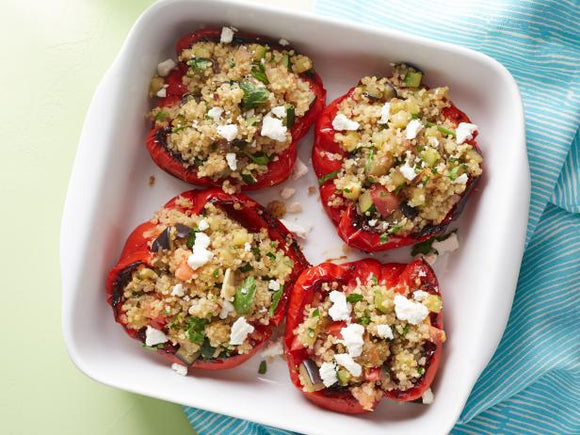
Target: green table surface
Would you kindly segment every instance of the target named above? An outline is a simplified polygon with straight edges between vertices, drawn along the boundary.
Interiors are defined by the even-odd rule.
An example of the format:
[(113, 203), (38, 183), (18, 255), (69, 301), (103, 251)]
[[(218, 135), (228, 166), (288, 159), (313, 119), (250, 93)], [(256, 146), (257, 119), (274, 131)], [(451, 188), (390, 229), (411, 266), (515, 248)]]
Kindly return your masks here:
[[(153, 2), (148, 0), (0, 0), (2, 22), (0, 34), (4, 54), (0, 72), (2, 134), (0, 149), (0, 190), (2, 201), (1, 224), (1, 265), (7, 279), (2, 285), (3, 321), (0, 391), (0, 434), (189, 434), (193, 432), (185, 418), (180, 406), (132, 394), (101, 385), (82, 374), (70, 361), (63, 342), (61, 327), (61, 287), (59, 257), (60, 220), (67, 187), (83, 119), (97, 84), (114, 58), (134, 21)], [(312, 0), (262, 0), (256, 2), (306, 10), (311, 8)]]

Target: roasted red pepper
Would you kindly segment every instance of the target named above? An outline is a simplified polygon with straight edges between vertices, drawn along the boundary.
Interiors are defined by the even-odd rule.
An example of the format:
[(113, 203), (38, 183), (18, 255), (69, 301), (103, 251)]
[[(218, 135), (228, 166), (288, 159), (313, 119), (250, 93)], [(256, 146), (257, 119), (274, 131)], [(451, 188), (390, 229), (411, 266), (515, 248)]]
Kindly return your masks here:
[[(347, 287), (355, 287), (358, 282), (367, 282), (374, 276), (378, 285), (394, 288), (396, 292), (403, 292), (406, 286), (415, 289), (419, 289), (434, 295), (440, 295), (438, 281), (431, 267), (420, 258), (408, 264), (383, 264), (373, 259), (365, 259), (356, 262), (341, 264), (325, 263), (305, 269), (295, 282), (290, 298), (284, 340), (285, 340), (286, 354), (291, 379), (295, 386), (303, 392), (307, 399), (324, 408), (341, 413), (358, 414), (367, 412), (349, 390), (326, 388), (319, 391), (309, 392), (303, 391), (299, 375), (299, 366), (310, 357), (308, 350), (298, 341), (294, 331), (304, 321), (304, 309), (309, 303), (313, 306), (324, 297), (322, 284), (326, 282), (337, 282)], [(413, 401), (419, 399), (430, 386), (438, 369), (444, 337), (443, 328), (443, 315), (441, 311), (437, 313), (430, 313), (429, 318), (434, 331), (433, 339), (425, 344), (427, 362), (424, 373), (415, 386), (405, 391), (393, 390), (384, 393), (385, 397), (398, 401)], [(341, 328), (345, 326), (345, 322), (332, 322), (326, 329), (327, 333), (339, 336)], [(378, 375), (375, 370), (367, 374), (367, 381)]]
[[(267, 210), (246, 195), (229, 195), (218, 189), (212, 189), (187, 191), (170, 200), (163, 208), (175, 209), (189, 215), (198, 215), (208, 202), (224, 211), (229, 217), (239, 223), (250, 232), (258, 232), (265, 227), (271, 239), (279, 242), (279, 247), (294, 263), (294, 269), (285, 284), (284, 291), (268, 326), (255, 325), (253, 348), (249, 353), (230, 357), (207, 360), (197, 359), (190, 367), (214, 370), (232, 368), (246, 361), (265, 345), (272, 334), (272, 330), (282, 322), (286, 311), (289, 290), (297, 277), (308, 265), (293, 235), (275, 218)], [(106, 285), (108, 303), (112, 306), (116, 322), (120, 323), (131, 337), (144, 341), (144, 328), (138, 331), (130, 328), (123, 322), (120, 309), (124, 301), (123, 289), (131, 279), (133, 271), (143, 265), (150, 267), (154, 254), (150, 247), (151, 243), (158, 235), (153, 231), (156, 225), (148, 221), (137, 227), (130, 235), (127, 240), (119, 260), (109, 272)], [(159, 352), (173, 362), (184, 363), (174, 355), (179, 349), (168, 342)], [(161, 318), (154, 322), (152, 320), (149, 325), (157, 329), (165, 327), (165, 320)], [(177, 203), (178, 197), (191, 201), (191, 207), (185, 208)]]
[[(343, 100), (351, 96), (355, 88), (351, 88), (346, 94), (338, 98), (325, 107), (317, 122), (315, 129), (315, 141), (312, 153), (313, 168), (318, 178), (323, 181), (320, 186), (320, 194), (322, 203), (331, 220), (337, 227), (339, 236), (350, 246), (369, 252), (377, 252), (417, 243), (428, 239), (445, 231), (450, 223), (458, 217), (464, 208), (466, 200), (479, 178), (469, 178), (461, 198), (438, 225), (426, 227), (418, 233), (413, 233), (405, 236), (389, 235), (387, 239), (381, 238), (381, 233), (373, 231), (363, 225), (361, 217), (357, 213), (356, 204), (347, 200), (340, 207), (331, 207), (328, 203), (330, 198), (334, 195), (342, 196), (336, 188), (331, 175), (341, 170), (342, 161), (329, 156), (333, 154), (340, 154), (344, 159), (348, 154), (335, 139), (336, 130), (332, 127), (332, 122), (336, 115), (340, 104)], [(461, 111), (453, 103), (448, 107), (441, 111), (445, 117), (456, 125), (462, 122), (469, 123), (470, 121), (466, 114)], [(470, 144), (479, 152), (479, 148), (475, 139), (477, 131), (471, 139), (464, 142)]]
[[(241, 185), (242, 190), (255, 190), (275, 185), (284, 181), (289, 177), (297, 157), (297, 143), (304, 136), (323, 110), (326, 94), (321, 78), (314, 70), (299, 74), (301, 78), (307, 81), (316, 98), (311, 104), (309, 111), (304, 116), (296, 117), (293, 125), (289, 130), (292, 136), (292, 141), (288, 148), (275, 160), (268, 163), (268, 171), (256, 177), (254, 183)], [(191, 184), (206, 186), (220, 186), (226, 179), (215, 181), (208, 177), (199, 177), (196, 168), (185, 166), (179, 156), (169, 150), (166, 145), (168, 131), (161, 128), (156, 127), (154, 123), (148, 134), (146, 142), (148, 151), (157, 165), (167, 172)], [(158, 106), (165, 107), (178, 103), (187, 91), (182, 82), (182, 77), (186, 74), (188, 67), (184, 62), (180, 62), (170, 73), (166, 80), (168, 86), (166, 90), (167, 97), (159, 99)], [(177, 54), (199, 41), (219, 42), (221, 29), (215, 28), (205, 28), (184, 36), (177, 42), (176, 47)], [(288, 50), (292, 48), (288, 45), (282, 46), (275, 40), (262, 36), (237, 31), (231, 44), (254, 43), (267, 44), (271, 47), (280, 50)], [(239, 184), (235, 179), (233, 184)]]

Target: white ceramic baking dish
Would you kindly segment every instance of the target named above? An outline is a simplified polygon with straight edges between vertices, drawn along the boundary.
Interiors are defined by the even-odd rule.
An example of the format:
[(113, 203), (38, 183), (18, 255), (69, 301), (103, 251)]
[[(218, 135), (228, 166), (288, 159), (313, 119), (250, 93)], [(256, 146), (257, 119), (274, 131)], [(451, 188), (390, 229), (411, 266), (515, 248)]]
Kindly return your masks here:
[[(153, 5), (137, 20), (120, 52), (96, 91), (86, 118), (72, 174), (63, 217), (61, 237), (61, 263), (63, 282), (63, 328), (67, 346), (74, 363), (92, 379), (129, 391), (297, 431), (311, 433), (446, 433), (457, 419), (476, 380), (496, 348), (508, 319), (522, 255), (529, 202), (530, 184), (525, 146), (522, 104), (516, 84), (505, 68), (491, 58), (467, 49), (397, 32), (254, 5), (212, 0), (166, 0)], [(374, 413), (361, 417), (345, 416), (319, 409), (306, 401), (290, 383), (284, 361), (271, 364), (266, 375), (257, 375), (259, 356), (234, 370), (220, 372), (195, 372), (187, 377), (177, 376), (162, 359), (130, 339), (115, 321), (105, 298), (104, 280), (108, 269), (117, 259), (127, 235), (137, 223), (148, 219), (166, 200), (191, 187), (161, 171), (152, 162), (143, 143), (148, 126), (143, 115), (148, 110), (147, 87), (158, 61), (174, 55), (173, 46), (179, 36), (202, 26), (224, 24), (289, 40), (313, 59), (328, 91), (328, 101), (343, 93), (364, 75), (387, 73), (390, 62), (408, 61), (424, 68), (428, 85), (449, 85), (453, 101), (480, 126), (479, 142), (485, 157), (485, 174), (456, 226), (461, 240), (461, 249), (436, 264), (445, 300), (446, 329), (448, 336), (441, 368), (434, 386), (435, 402), (429, 406), (383, 402)], [(313, 229), (303, 247), (312, 264), (343, 255), (341, 242), (315, 195), (307, 196), (307, 186), (317, 184), (312, 169), (305, 178), (285, 183), (296, 187), (305, 211), (292, 219)], [(279, 196), (280, 186), (252, 195), (263, 203)], [(378, 257), (391, 260), (409, 260), (409, 249), (401, 249)], [(312, 134), (301, 142), (300, 157), (309, 163)], [(361, 258), (360, 254), (350, 251), (349, 259)], [(154, 186), (147, 184), (151, 175), (157, 177)]]

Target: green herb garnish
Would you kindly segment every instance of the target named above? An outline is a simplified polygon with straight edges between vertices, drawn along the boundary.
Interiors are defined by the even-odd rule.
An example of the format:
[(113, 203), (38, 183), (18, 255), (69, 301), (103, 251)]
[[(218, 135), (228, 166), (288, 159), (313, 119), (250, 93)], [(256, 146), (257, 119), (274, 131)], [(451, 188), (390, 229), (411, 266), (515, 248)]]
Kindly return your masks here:
[(191, 341), (198, 344), (203, 344), (205, 336), (204, 331), (207, 321), (206, 319), (197, 318), (193, 317), (187, 318), (186, 325), (187, 325), (186, 332), (189, 339)]
[(316, 308), (312, 313), (312, 317), (318, 317), (320, 316), (320, 312), (318, 308)]
[(252, 65), (251, 72), (252, 76), (257, 80), (267, 85), (269, 82), (265, 72), (265, 68), (263, 64), (261, 63), (257, 63)]
[(412, 113), (411, 116), (412, 119), (418, 119), (420, 118), (420, 114), (418, 113)]
[(261, 361), (259, 366), (258, 373), (263, 375), (264, 374), (267, 372), (267, 364), (265, 360)]
[(324, 184), (328, 181), (336, 177), (340, 171), (338, 169), (337, 171), (333, 171), (327, 174), (320, 178), (319, 178), (318, 182), (320, 186)]
[(370, 316), (367, 314), (365, 314), (365, 315), (358, 319), (359, 323), (363, 325), (368, 325), (370, 322)]
[(269, 92), (265, 87), (259, 87), (249, 82), (240, 82), (239, 84), (240, 88), (244, 91), (244, 95), (242, 101), (242, 106), (247, 109), (254, 108), (264, 103), (268, 100)]
[(255, 184), (257, 181), (251, 173), (246, 172), (242, 172), (241, 175), (243, 181), (247, 184)]
[(386, 244), (388, 240), (388, 234), (386, 233), (382, 233), (380, 236), (380, 243), (382, 244)]
[(284, 54), (282, 58), (281, 64), (285, 66), (288, 70), (289, 71), (291, 71), (291, 65), (290, 58), (288, 54)]
[(396, 234), (401, 230), (403, 226), (399, 224), (397, 224), (390, 228), (389, 227), (388, 233), (391, 234)]
[(271, 304), (269, 310), (269, 316), (273, 316), (278, 306), (280, 300), (283, 293), (284, 287), (284, 285), (281, 285), (279, 289), (272, 294), (272, 299)]
[(187, 65), (195, 70), (200, 71), (204, 71), (209, 68), (213, 65), (213, 61), (209, 59), (205, 58), (193, 58), (187, 61)]
[(263, 166), (265, 166), (269, 163), (270, 159), (269, 158), (266, 154), (262, 152), (259, 152), (255, 154), (251, 154), (247, 153), (246, 155), (251, 159), (253, 163)]
[(249, 263), (245, 263), (244, 265), (239, 268), (240, 271), (244, 273), (248, 272), (252, 270), (253, 270), (253, 268)]
[(365, 172), (368, 173), (372, 168), (372, 166), (374, 158), (374, 149), (371, 149), (368, 156), (367, 161), (365, 165)]
[(373, 284), (374, 285), (378, 285), (378, 280), (377, 276), (373, 274), (372, 276), (371, 274), (371, 281)]
[(274, 261), (276, 260), (276, 255), (274, 253), (270, 252), (269, 251), (266, 255), (271, 259)]
[(164, 110), (159, 110), (155, 115), (154, 120), (157, 121), (161, 121), (169, 117), (169, 113), (168, 112)]
[(294, 125), (295, 121), (295, 109), (293, 105), (288, 104), (287, 106), (286, 104), (286, 121), (285, 123), (286, 127), (290, 128)]
[(400, 334), (403, 338), (406, 335), (410, 327), (409, 323), (408, 325), (407, 323), (403, 328), (402, 332)]
[(397, 187), (394, 191), (395, 195), (398, 195), (402, 189), (406, 186), (406, 183), (404, 183), (398, 186)]
[(249, 276), (243, 281), (242, 285), (238, 288), (234, 297), (234, 307), (237, 313), (241, 314), (245, 314), (249, 312), (255, 295), (256, 289), (256, 282), (254, 276)]
[(206, 338), (203, 342), (200, 349), (201, 355), (204, 360), (211, 359), (212, 359), (216, 349), (210, 345), (209, 340)]
[(463, 165), (459, 165), (452, 168), (449, 174), (449, 178), (453, 181), (457, 179), (457, 178), (460, 174), (460, 170), (461, 172), (464, 168)]
[(219, 276), (219, 269), (215, 269), (213, 272), (213, 277), (217, 279)]
[(355, 303), (360, 301), (364, 298), (363, 297), (361, 294), (355, 293), (350, 293), (346, 298), (347, 301), (351, 303)]
[(188, 235), (186, 241), (186, 246), (191, 249), (192, 249), (195, 243), (196, 235), (196, 234), (195, 230), (192, 230)]

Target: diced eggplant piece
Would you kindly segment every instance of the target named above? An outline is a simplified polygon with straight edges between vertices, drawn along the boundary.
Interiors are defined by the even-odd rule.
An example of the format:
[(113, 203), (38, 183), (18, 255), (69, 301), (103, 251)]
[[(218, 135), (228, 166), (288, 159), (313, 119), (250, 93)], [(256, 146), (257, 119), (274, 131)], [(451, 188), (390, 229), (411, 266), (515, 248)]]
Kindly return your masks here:
[(398, 94), (395, 88), (389, 82), (388, 84), (387, 82), (385, 91), (383, 93), (383, 97), (384, 101), (389, 101), (394, 98), (398, 98)]
[(176, 230), (176, 236), (179, 238), (186, 238), (193, 230), (192, 228), (186, 225), (179, 223), (178, 222), (175, 226)]
[(199, 351), (195, 353), (191, 354), (189, 354), (185, 352), (180, 347), (175, 354), (176, 357), (180, 360), (187, 365), (190, 365), (198, 359), (200, 355)]
[(302, 380), (310, 383), (304, 386), (310, 390), (317, 391), (325, 388), (319, 373), (319, 369), (315, 362), (311, 359), (307, 359), (301, 364), (299, 369), (302, 375)]
[(170, 249), (170, 234), (171, 228), (167, 227), (153, 242), (151, 247), (152, 251), (157, 252), (161, 250), (166, 250)]
[(402, 202), (400, 206), (400, 209), (403, 215), (410, 219), (414, 219), (418, 215), (418, 211), (416, 208), (409, 206), (406, 202)]

